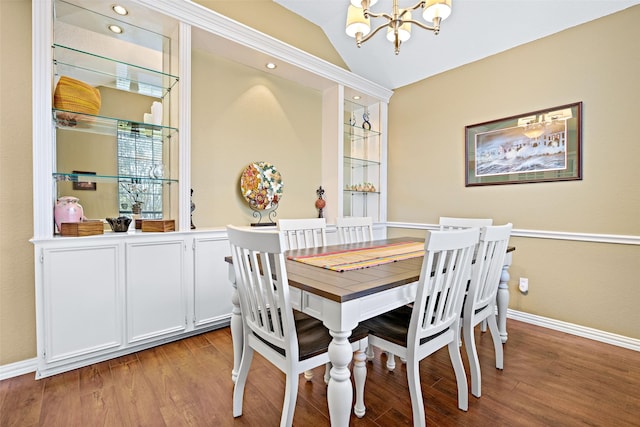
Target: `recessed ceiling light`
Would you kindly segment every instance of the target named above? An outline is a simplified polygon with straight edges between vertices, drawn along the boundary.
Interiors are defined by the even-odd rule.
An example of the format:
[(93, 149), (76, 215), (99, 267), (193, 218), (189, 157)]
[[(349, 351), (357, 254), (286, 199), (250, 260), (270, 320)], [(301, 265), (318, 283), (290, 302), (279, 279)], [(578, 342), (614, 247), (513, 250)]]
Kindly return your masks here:
[(358, 95), (357, 95), (353, 96), (354, 101), (355, 100), (358, 100), (362, 98)]
[(123, 33), (123, 29), (119, 26), (114, 24), (112, 24), (108, 26), (108, 29), (114, 33), (118, 34), (122, 34)]
[(128, 10), (124, 7), (116, 4), (112, 6), (112, 10), (119, 15), (121, 15), (123, 16), (128, 14)]
[(265, 67), (268, 69), (272, 70), (278, 67), (277, 66), (275, 63), (270, 62), (266, 64), (265, 63)]

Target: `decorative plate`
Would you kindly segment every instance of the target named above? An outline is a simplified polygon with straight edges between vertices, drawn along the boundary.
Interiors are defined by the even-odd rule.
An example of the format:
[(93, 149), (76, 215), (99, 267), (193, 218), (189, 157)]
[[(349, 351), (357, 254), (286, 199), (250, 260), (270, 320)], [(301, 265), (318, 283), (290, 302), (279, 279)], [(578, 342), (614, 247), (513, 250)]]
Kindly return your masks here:
[(257, 210), (261, 210), (270, 209), (276, 207), (282, 197), (283, 187), (282, 179), (280, 174), (272, 164), (265, 162), (255, 162), (248, 165), (242, 173), (240, 183), (241, 191), (243, 196), (247, 201), (252, 209)]

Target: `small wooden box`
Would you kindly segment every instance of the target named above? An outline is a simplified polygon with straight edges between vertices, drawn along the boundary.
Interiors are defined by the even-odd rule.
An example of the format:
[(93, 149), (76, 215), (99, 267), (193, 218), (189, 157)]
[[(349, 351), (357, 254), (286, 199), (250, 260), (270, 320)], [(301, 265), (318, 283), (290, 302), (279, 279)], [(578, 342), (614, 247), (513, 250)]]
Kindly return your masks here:
[(142, 223), (142, 228), (141, 228), (143, 232), (164, 232), (175, 231), (175, 220), (143, 220)]
[(142, 224), (143, 220), (141, 219), (135, 219), (135, 228), (136, 230), (140, 230), (142, 228)]
[(73, 223), (61, 223), (61, 227), (60, 234), (63, 236), (70, 236), (74, 237), (87, 236), (95, 235), (104, 234), (104, 226), (103, 222), (98, 220), (99, 221), (88, 221)]

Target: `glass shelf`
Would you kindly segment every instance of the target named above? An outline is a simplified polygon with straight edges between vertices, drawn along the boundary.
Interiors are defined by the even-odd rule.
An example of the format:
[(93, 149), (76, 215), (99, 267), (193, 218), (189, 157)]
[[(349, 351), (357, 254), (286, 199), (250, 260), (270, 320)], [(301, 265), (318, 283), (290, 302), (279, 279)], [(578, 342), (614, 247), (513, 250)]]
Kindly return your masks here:
[(379, 166), (381, 163), (378, 161), (369, 160), (365, 159), (350, 157), (345, 156), (344, 159), (344, 163), (346, 167), (354, 168), (359, 167)]
[(365, 129), (356, 125), (354, 126), (348, 123), (344, 123), (344, 132), (345, 136), (354, 141), (371, 137), (376, 137), (381, 135), (379, 131)]
[(374, 195), (378, 195), (381, 193), (378, 191), (365, 191), (349, 190), (345, 190), (343, 191), (347, 194), (356, 195), (365, 195), (369, 194)]
[(78, 173), (57, 173), (53, 172), (53, 179), (57, 182), (92, 182), (115, 183), (154, 184), (165, 184), (178, 183), (178, 179), (164, 178), (155, 178), (139, 176), (118, 176), (102, 175)]
[(64, 130), (85, 132), (113, 136), (117, 136), (118, 132), (126, 132), (139, 133), (141, 136), (152, 137), (164, 140), (176, 135), (179, 132), (177, 128), (125, 120), (110, 117), (93, 115), (65, 110), (53, 109), (53, 119), (58, 129)]
[(54, 74), (58, 76), (68, 76), (95, 86), (103, 86), (158, 98), (163, 98), (177, 83), (179, 78), (175, 76), (154, 70), (123, 62), (58, 44), (53, 44)]

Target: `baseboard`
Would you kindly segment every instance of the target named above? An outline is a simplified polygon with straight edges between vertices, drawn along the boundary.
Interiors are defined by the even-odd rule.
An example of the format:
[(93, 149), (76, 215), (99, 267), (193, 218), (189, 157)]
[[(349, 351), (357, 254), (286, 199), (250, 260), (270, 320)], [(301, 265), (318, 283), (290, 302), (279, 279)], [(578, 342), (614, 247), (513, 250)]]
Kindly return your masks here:
[(515, 310), (507, 309), (507, 318), (516, 320), (550, 329), (559, 331), (578, 336), (613, 345), (637, 351), (640, 351), (640, 340), (591, 328), (523, 312)]
[(18, 376), (29, 373), (35, 372), (37, 367), (37, 359), (35, 358), (25, 360), (5, 365), (0, 365), (0, 381), (6, 379)]
[[(578, 325), (553, 319), (535, 315), (515, 310), (507, 309), (507, 318), (559, 331), (632, 350), (640, 351), (640, 340), (631, 338)], [(0, 366), (0, 381), (6, 379), (36, 371), (37, 365), (37, 359), (31, 359)]]

